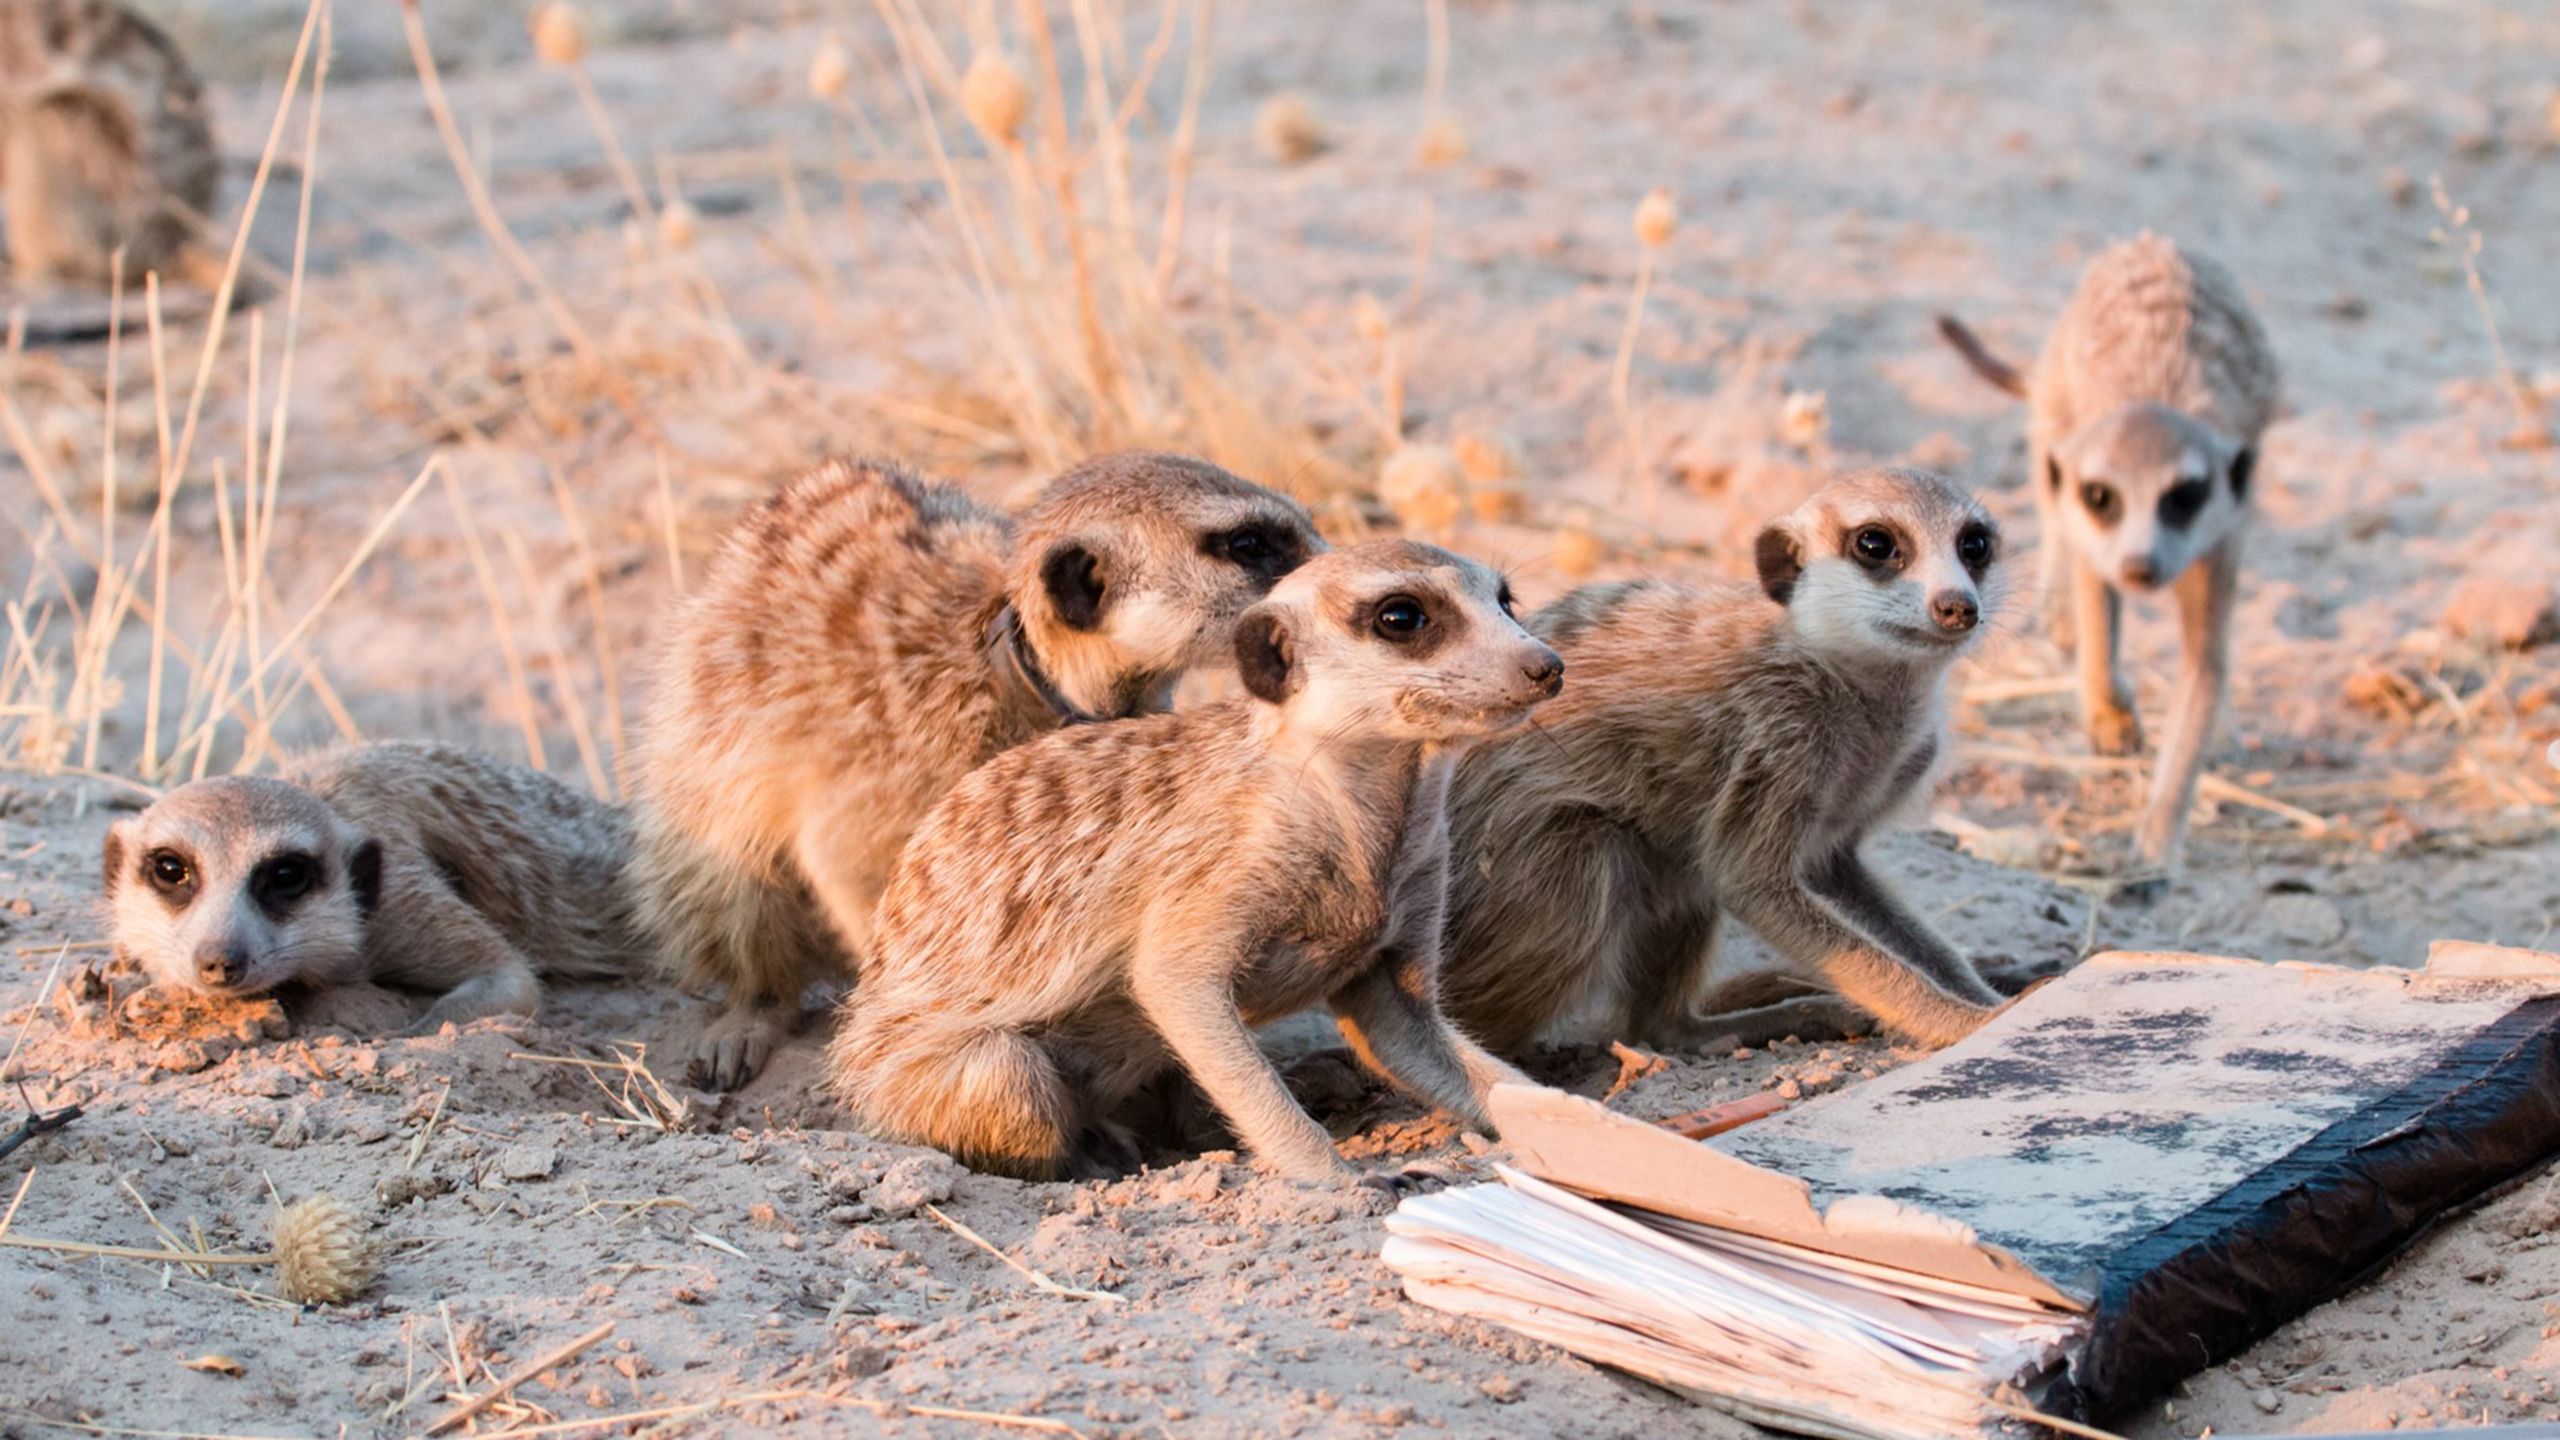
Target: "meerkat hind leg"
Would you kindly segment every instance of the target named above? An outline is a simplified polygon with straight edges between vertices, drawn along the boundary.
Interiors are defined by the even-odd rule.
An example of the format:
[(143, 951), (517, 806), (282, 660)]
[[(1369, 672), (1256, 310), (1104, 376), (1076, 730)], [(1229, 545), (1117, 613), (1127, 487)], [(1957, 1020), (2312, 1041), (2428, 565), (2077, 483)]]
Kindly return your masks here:
[(1343, 1036), (1365, 1063), (1423, 1102), (1447, 1111), (1475, 1129), (1492, 1133), (1485, 1100), (1496, 1083), (1526, 1083), (1526, 1077), (1456, 1031), (1429, 1000), (1434, 980), (1414, 961), (1398, 958), (1382, 963), (1337, 993), (1331, 1000)]

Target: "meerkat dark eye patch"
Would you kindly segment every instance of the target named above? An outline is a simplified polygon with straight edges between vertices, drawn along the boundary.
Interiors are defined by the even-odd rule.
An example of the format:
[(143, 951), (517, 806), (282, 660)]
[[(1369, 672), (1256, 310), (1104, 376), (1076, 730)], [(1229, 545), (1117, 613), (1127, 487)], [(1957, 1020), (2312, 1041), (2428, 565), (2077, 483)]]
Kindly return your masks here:
[(1105, 583), (1097, 556), (1077, 543), (1064, 542), (1051, 549), (1042, 561), (1041, 583), (1060, 622), (1077, 631), (1091, 631), (1098, 628), (1105, 602)]
[(2165, 491), (2158, 502), (2158, 515), (2162, 525), (2175, 529), (2184, 529), (2199, 515), (2210, 499), (2212, 487), (2209, 479), (2199, 477), (2184, 480)]
[(268, 857), (252, 871), (248, 887), (252, 899), (272, 917), (281, 918), (319, 885), (322, 877), (319, 863), (313, 856), (297, 851), (287, 851)]
[(2089, 481), (2082, 484), (2079, 490), (2079, 499), (2083, 508), (2095, 522), (2103, 528), (2113, 528), (2122, 517), (2122, 502), (2119, 493), (2113, 486), (2103, 482)]
[(197, 870), (190, 857), (174, 849), (163, 847), (152, 850), (142, 858), (141, 873), (147, 884), (174, 909), (184, 908), (194, 897), (199, 887)]
[(2063, 471), (2057, 459), (2048, 456), (2046, 462), (2046, 482), (2050, 490), (2059, 493), (2063, 487)]
[(1770, 525), (1760, 532), (1755, 543), (1755, 561), (1758, 575), (1765, 593), (1783, 606), (1789, 602), (1794, 587), (1803, 570), (1802, 559), (1794, 536), (1782, 526)]
[(1978, 578), (1990, 564), (1997, 554), (1997, 536), (1988, 525), (1976, 522), (1966, 525), (1959, 533), (1956, 543), (1956, 554), (1961, 564)]
[(360, 912), (369, 916), (378, 908), (382, 889), (382, 848), (377, 841), (366, 839), (352, 852), (348, 861), (348, 883), (357, 901)]
[(1266, 580), (1275, 580), (1296, 568), (1305, 558), (1295, 537), (1261, 522), (1206, 535), (1201, 543), (1204, 553), (1222, 559)]
[(2234, 499), (2246, 499), (2254, 469), (2255, 457), (2254, 449), (2244, 447), (2234, 456), (2229, 469), (2229, 479)]
[(1510, 585), (1506, 579), (1500, 585), (1497, 597), (1498, 606), (1504, 614), (1516, 620), (1517, 614), (1515, 598)]
[(1907, 551), (1900, 537), (1891, 527), (1879, 524), (1869, 524), (1858, 527), (1847, 535), (1844, 545), (1845, 556), (1880, 577), (1900, 571), (1906, 559)]
[(1234, 637), (1238, 675), (1248, 692), (1268, 704), (1284, 703), (1296, 679), (1290, 652), (1290, 638), (1286, 624), (1278, 615), (1267, 613), (1248, 613), (1239, 623)]

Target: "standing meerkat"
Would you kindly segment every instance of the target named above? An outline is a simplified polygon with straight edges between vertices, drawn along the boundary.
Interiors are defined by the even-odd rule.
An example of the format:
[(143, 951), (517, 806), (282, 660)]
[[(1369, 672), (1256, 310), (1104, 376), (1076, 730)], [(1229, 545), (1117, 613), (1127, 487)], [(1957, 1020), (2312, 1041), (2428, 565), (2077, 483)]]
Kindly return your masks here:
[(207, 257), (193, 245), (216, 197), (219, 167), (199, 82), (166, 34), (114, 0), (0, 0), (0, 187), (10, 262), (21, 283), (107, 284), (120, 249), (126, 279), (136, 281), (148, 270), (200, 282)]
[(1449, 849), (1444, 801), (1459, 752), (1516, 725), (1562, 685), (1563, 662), (1510, 616), (1507, 587), (1491, 569), (1427, 545), (1385, 540), (1321, 556), (1283, 581), (1235, 627), (1235, 655), (1248, 695), (1193, 711), (1053, 734), (998, 758), (965, 779), (918, 830), (880, 907), (878, 943), (830, 1053), (829, 1076), (862, 1125), (877, 1135), (938, 1146), (975, 1167), (1033, 1179), (1108, 1175), (1136, 1159), (1108, 1115), (1151, 1076), (1178, 1061), (1261, 1163), (1303, 1180), (1350, 1175), (1325, 1131), (1298, 1106), (1254, 1041), (1251, 1026), (1326, 1002), (1361, 1059), (1403, 1088), (1482, 1130), (1489, 1087), (1521, 1077), (1450, 1027), (1436, 1003)]
[(279, 778), (235, 776), (190, 782), (111, 828), (104, 845), (104, 888), (116, 956), (158, 984), (208, 994), (246, 997), (291, 985), (323, 987), (364, 981), (438, 994), (411, 1034), (500, 1013), (533, 1013), (544, 976), (600, 979), (641, 969), (644, 950), (622, 887), (631, 834), (620, 812), (535, 771), (441, 745), (392, 741), (325, 752), (287, 763)]
[(1769, 943), (1787, 977), (1831, 990), (1892, 1028), (1934, 1047), (1962, 1038), (2003, 1003), (1970, 963), (1894, 897), (1858, 854), (1871, 831), (1925, 799), (1944, 751), (1944, 677), (1998, 604), (2004, 581), (1994, 520), (1955, 483), (1926, 472), (1882, 468), (1839, 477), (1757, 538), (1758, 586), (1698, 587), (1652, 580), (1584, 587), (1535, 614), (1530, 627), (1565, 655), (1575, 682), (1528, 733), (1479, 750), (1462, 765), (1451, 806), (1455, 847), (1443, 999), (1455, 1023), (1499, 1052), (1517, 1053), (1569, 1015), (1597, 1010), (1615, 1034), (1675, 1047), (1735, 1028), (1729, 1017), (1702, 1028), (1692, 1016), (1767, 997), (1755, 981), (1700, 1005), (1719, 917), (1730, 913)]
[(1055, 480), (1017, 520), (895, 467), (839, 461), (823, 466), (755, 509), (736, 527), (677, 619), (639, 745), (643, 809), (634, 895), (667, 963), (688, 985), (726, 988), (688, 1057), (691, 1079), (718, 1090), (745, 1084), (796, 1018), (803, 993), (868, 951), (872, 912), (908, 833), (950, 786), (995, 754), (1064, 725), (1167, 708), (1172, 685), (1186, 670), (1227, 657), (1235, 618), (1322, 544), (1303, 506), (1201, 460), (1139, 452), (1093, 459)]
[(1997, 358), (1958, 320), (1942, 316), (1941, 331), (1978, 374), (2029, 403), (2030, 482), (2041, 512), (2040, 568), (2047, 605), (2058, 600), (2067, 572), (2082, 715), (2092, 749), (2103, 755), (2137, 754), (2144, 738), (2119, 653), (2123, 592), (2174, 594), (2184, 655), (2171, 721), (2136, 841), (2142, 892), (2156, 894), (2177, 863), (2201, 765), (2228, 688), (2228, 638), (2262, 437), (2278, 406), (2279, 373), (2265, 333), (2232, 273), (2210, 258), (2148, 233), (2104, 250), (2089, 264), (2030, 376)]

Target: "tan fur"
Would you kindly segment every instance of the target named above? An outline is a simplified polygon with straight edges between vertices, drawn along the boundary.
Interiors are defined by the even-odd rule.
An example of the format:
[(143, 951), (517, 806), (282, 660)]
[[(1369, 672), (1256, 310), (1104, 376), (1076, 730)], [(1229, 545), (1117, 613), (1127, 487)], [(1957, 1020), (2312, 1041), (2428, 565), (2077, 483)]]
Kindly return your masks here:
[(606, 977), (640, 969), (644, 952), (622, 889), (631, 836), (620, 812), (537, 772), (443, 745), (394, 742), (324, 752), (287, 763), (278, 778), (228, 777), (187, 783), (111, 829), (104, 847), (104, 886), (116, 951), (158, 984), (224, 996), (258, 994), (288, 985), (322, 987), (364, 982), (431, 991), (438, 996), (416, 1031), (504, 1012), (533, 1013), (543, 977)]
[[(2135, 754), (2143, 739), (2119, 653), (2122, 592), (2169, 590), (2177, 601), (2184, 655), (2173, 719), (2137, 838), (2137, 859), (2152, 875), (2150, 890), (2177, 861), (2202, 759), (2227, 691), (2228, 633), (2263, 435), (2276, 414), (2280, 376), (2264, 331), (2232, 273), (2208, 258), (2146, 233), (2105, 250), (2091, 262), (2024, 387), (2029, 404), (2030, 475), (2042, 518), (2041, 567), (2046, 602), (2057, 604), (2067, 588), (2084, 723), (2094, 749), (2103, 754)], [(1949, 321), (1948, 336), (1985, 377), (2014, 390), (2015, 376)]]
[[(839, 461), (823, 466), (759, 507), (737, 526), (675, 621), (639, 745), (643, 834), (634, 892), (669, 969), (690, 985), (727, 987), (690, 1057), (696, 1081), (727, 1089), (751, 1078), (795, 1016), (803, 993), (867, 950), (872, 911), (908, 833), (950, 786), (988, 758), (1067, 722), (1058, 705), (1098, 718), (1161, 709), (1181, 672), (1223, 659), (1235, 617), (1321, 542), (1302, 506), (1199, 460), (1135, 453), (1093, 460), (1057, 479), (1016, 523), (951, 488), (888, 466)], [(1004, 638), (1006, 614), (1016, 615), (1032, 668), (1026, 671)], [(1258, 559), (1233, 547), (1246, 534), (1262, 543)]]
[[(1527, 732), (1480, 749), (1462, 764), (1451, 804), (1455, 853), (1443, 998), (1458, 1026), (1502, 1053), (1517, 1053), (1566, 1018), (1596, 1010), (1609, 1034), (1669, 1047), (1733, 1029), (1730, 1017), (1703, 1031), (1694, 1021), (1720, 915), (1730, 913), (1766, 940), (1794, 979), (1833, 990), (1894, 1028), (1935, 1046), (1969, 1033), (2000, 1001), (1968, 962), (1895, 901), (1857, 853), (1874, 828), (1924, 799), (1944, 747), (1943, 677), (1999, 603), (2003, 579), (1991, 518), (1956, 485), (1926, 472), (1880, 470), (1840, 477), (1759, 538), (1762, 588), (1643, 581), (1585, 587), (1535, 614), (1530, 627), (1564, 654), (1574, 680)], [(1893, 563), (1872, 570), (1852, 557), (1857, 535), (1883, 526), (1897, 541)], [(1962, 536), (1987, 538), (1991, 560), (1969, 567), (1958, 554)], [(1714, 1007), (1775, 998), (1751, 983)]]
[(191, 246), (216, 198), (218, 164), (200, 87), (184, 58), (161, 30), (113, 0), (8, 0), (0, 5), (0, 170), (5, 172), (6, 235), (11, 264), (21, 283), (107, 284), (119, 249), (128, 283), (156, 270), (173, 279), (196, 258)]
[[(880, 907), (878, 944), (830, 1053), (831, 1080), (864, 1126), (879, 1135), (938, 1146), (979, 1167), (1030, 1177), (1107, 1173), (1132, 1158), (1106, 1118), (1125, 1097), (1172, 1061), (1182, 1064), (1261, 1162), (1303, 1179), (1349, 1175), (1323, 1129), (1298, 1107), (1255, 1045), (1249, 1027), (1317, 1003), (1331, 1004), (1355, 1050), (1396, 1084), (1482, 1128), (1489, 1086), (1518, 1076), (1444, 1023), (1436, 999), (1447, 854), (1445, 792), (1458, 754), (1477, 739), (1515, 726), (1561, 683), (1561, 662), (1511, 618), (1498, 575), (1433, 547), (1387, 540), (1319, 557), (1284, 580), (1236, 626), (1237, 658), (1250, 698), (1049, 735), (994, 760), (959, 784), (918, 830)], [(1419, 606), (1428, 621), (1410, 634), (1393, 629), (1401, 605)]]

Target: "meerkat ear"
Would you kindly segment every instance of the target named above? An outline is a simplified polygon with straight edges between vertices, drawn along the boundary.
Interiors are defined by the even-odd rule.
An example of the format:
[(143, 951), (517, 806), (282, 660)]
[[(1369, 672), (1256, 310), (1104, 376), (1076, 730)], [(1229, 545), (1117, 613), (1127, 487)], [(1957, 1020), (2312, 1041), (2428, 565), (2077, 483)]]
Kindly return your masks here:
[(351, 853), (348, 862), (348, 876), (350, 888), (356, 898), (360, 913), (369, 916), (374, 913), (380, 902), (382, 887), (382, 848), (378, 841), (366, 837)]
[(1099, 626), (1107, 589), (1098, 558), (1080, 543), (1065, 540), (1051, 549), (1041, 563), (1041, 581), (1059, 621), (1074, 630), (1090, 632)]
[(1285, 621), (1278, 614), (1259, 609), (1249, 612), (1239, 621), (1235, 635), (1236, 662), (1239, 675), (1247, 690), (1257, 698), (1274, 705), (1283, 703), (1291, 691), (1296, 676), (1289, 652), (1290, 638)]
[(130, 820), (121, 820), (112, 825), (104, 840), (102, 881), (104, 893), (111, 899), (117, 893), (125, 876)]
[(2238, 450), (2230, 463), (2229, 472), (2230, 488), (2235, 499), (2246, 499), (2254, 469), (2255, 457), (2254, 448), (2245, 446)]
[(1799, 543), (1793, 533), (1784, 523), (1773, 523), (1760, 532), (1755, 545), (1755, 559), (1761, 585), (1770, 598), (1783, 605), (1789, 602), (1795, 584), (1804, 569)]

